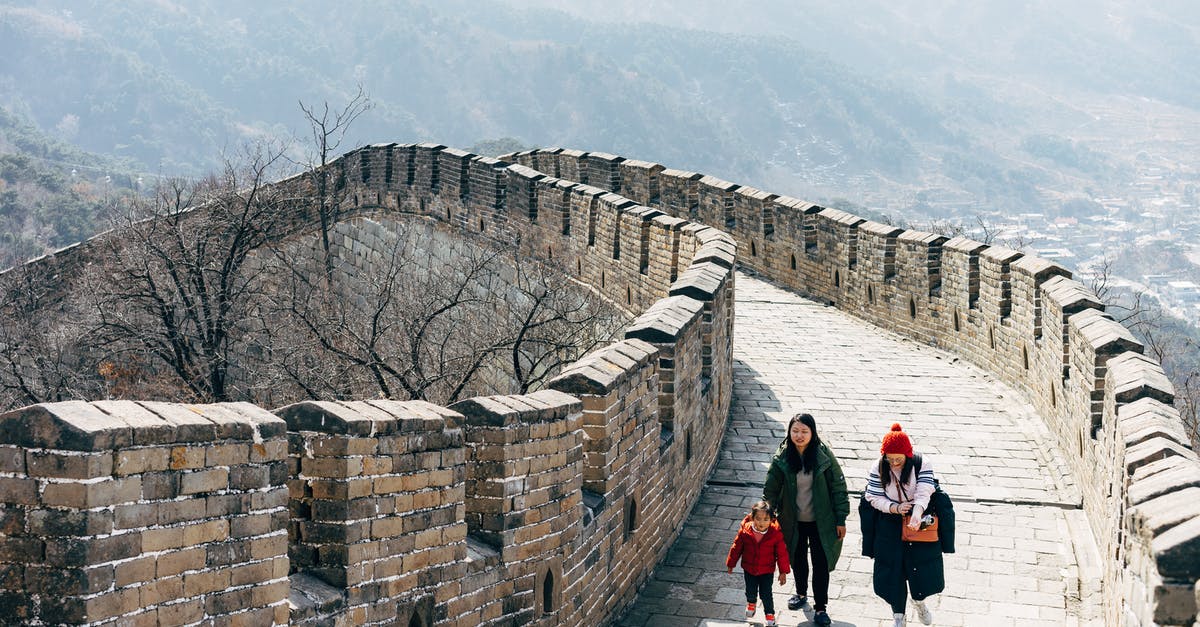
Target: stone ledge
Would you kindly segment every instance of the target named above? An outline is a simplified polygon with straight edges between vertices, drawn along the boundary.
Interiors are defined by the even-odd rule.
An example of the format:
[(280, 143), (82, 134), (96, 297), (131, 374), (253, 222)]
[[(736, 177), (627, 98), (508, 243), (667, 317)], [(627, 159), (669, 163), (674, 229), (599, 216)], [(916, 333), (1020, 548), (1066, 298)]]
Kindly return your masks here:
[(499, 427), (512, 426), (522, 423), (526, 424), (562, 420), (580, 412), (582, 408), (581, 400), (553, 389), (540, 391), (529, 395), (502, 395), (470, 398), (453, 404), (449, 407), (463, 416), (464, 423), (476, 426)]
[(1012, 271), (1018, 271), (1033, 278), (1035, 283), (1042, 282), (1054, 276), (1061, 276), (1069, 279), (1073, 275), (1070, 271), (1061, 265), (1037, 256), (1025, 256), (1013, 263), (1011, 267)]
[(1159, 572), (1165, 578), (1195, 581), (1200, 577), (1200, 516), (1170, 528), (1154, 538), (1151, 544)]
[(1013, 249), (1001, 246), (990, 246), (980, 252), (980, 257), (999, 263), (1011, 263), (1024, 256), (1024, 253)]
[(714, 300), (717, 293), (721, 291), (727, 279), (732, 276), (731, 270), (714, 263), (701, 263), (693, 265), (679, 275), (669, 291), (669, 296), (687, 296), (705, 302)]
[(944, 249), (950, 250), (967, 254), (978, 254), (989, 246), (983, 243), (964, 237), (953, 237), (942, 244)]
[(310, 431), (342, 435), (371, 436), (417, 432), (440, 432), (458, 415), (424, 401), (304, 401), (278, 409), (275, 413), (285, 421), (290, 431)]
[(182, 443), (197, 443), (228, 439), (257, 440), (282, 436), (287, 428), (283, 422), (261, 408), (245, 403), (227, 403), (198, 405), (157, 402), (101, 401), (94, 403), (78, 401), (34, 405), (0, 414), (0, 443), (36, 448), (84, 451), (112, 450), (134, 446)]
[[(1161, 437), (1172, 440), (1184, 445), (1189, 445), (1189, 439), (1185, 431), (1178, 411), (1168, 403), (1152, 397), (1145, 397), (1130, 402), (1117, 408), (1117, 423), (1122, 438), (1127, 449), (1155, 437)], [(1123, 355), (1109, 361), (1110, 369), (1113, 362), (1125, 356)]]
[(1059, 304), (1064, 314), (1067, 315), (1088, 309), (1096, 309), (1103, 310), (1104, 305), (1095, 293), (1076, 281), (1064, 276), (1052, 276), (1042, 283), (1042, 287), (1048, 298)]
[(1135, 527), (1142, 526), (1153, 535), (1158, 535), (1170, 528), (1196, 518), (1200, 518), (1200, 487), (1193, 486), (1168, 494), (1157, 496), (1130, 509), (1130, 515), (1135, 522)]
[[(1166, 459), (1167, 467), (1159, 472), (1132, 482), (1128, 488), (1127, 497), (1130, 504), (1138, 506), (1168, 494), (1172, 495), (1184, 492), (1193, 487), (1200, 487), (1200, 464), (1181, 457), (1176, 456)], [(1196, 499), (1196, 505), (1200, 507), (1200, 499)], [(1200, 492), (1195, 492), (1193, 496), (1200, 496)], [(1200, 509), (1196, 513), (1200, 516)]]
[(548, 382), (547, 387), (568, 394), (606, 395), (625, 381), (636, 371), (647, 366), (658, 354), (658, 349), (641, 339), (627, 339), (594, 351), (569, 366), (560, 374)]
[(880, 237), (889, 238), (897, 237), (904, 232), (904, 229), (890, 225), (884, 224), (878, 222), (867, 220), (858, 225), (859, 230), (864, 231)]
[[(1124, 326), (1114, 320), (1100, 309), (1087, 308), (1069, 316), (1068, 321), (1070, 325), (1078, 330), (1097, 355), (1115, 355), (1129, 351), (1140, 353), (1143, 347)], [(1074, 301), (1078, 304), (1082, 301)]]
[(656, 302), (626, 328), (625, 337), (629, 339), (638, 339), (653, 343), (668, 343), (676, 341), (689, 325), (699, 320), (703, 310), (703, 303), (690, 297), (679, 295), (662, 299)]
[(1159, 437), (1155, 437), (1126, 450), (1125, 457), (1126, 476), (1132, 476), (1137, 469), (1150, 463), (1173, 456), (1179, 456), (1196, 463), (1198, 458), (1190, 448), (1174, 441)]
[(1152, 398), (1168, 405), (1174, 402), (1174, 389), (1159, 363), (1137, 352), (1126, 352), (1107, 361), (1109, 383), (1114, 391), (1116, 403), (1127, 403), (1144, 398)]

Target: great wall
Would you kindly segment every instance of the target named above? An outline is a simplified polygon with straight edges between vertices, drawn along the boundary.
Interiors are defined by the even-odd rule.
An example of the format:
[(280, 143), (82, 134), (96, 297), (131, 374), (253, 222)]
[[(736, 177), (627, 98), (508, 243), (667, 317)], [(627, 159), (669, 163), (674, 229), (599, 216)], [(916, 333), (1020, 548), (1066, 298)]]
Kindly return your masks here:
[[(218, 625), (317, 624), (486, 625), (611, 623), (626, 610), (677, 538), (718, 457), (733, 395), (734, 266), (914, 340), (952, 352), (1024, 394), (1058, 441), (1102, 559), (1098, 587), (1104, 625), (1192, 625), (1200, 600), (1200, 462), (1190, 449), (1164, 373), (1094, 295), (1058, 265), (997, 246), (900, 229), (706, 176), (606, 154), (554, 149), (487, 158), (432, 144), (387, 144), (359, 148), (330, 165), (346, 188), (348, 208), (358, 217), (424, 216), (452, 229), (519, 245), (531, 258), (553, 258), (604, 297), (636, 314), (621, 340), (582, 358), (532, 395), (475, 397), (446, 407), (411, 401), (304, 402), (270, 411), (244, 402), (202, 405), (102, 400), (39, 404), (0, 416), (0, 573), (0, 619), (25, 624)], [(70, 276), (90, 255), (87, 242), (32, 262), (54, 276)]]

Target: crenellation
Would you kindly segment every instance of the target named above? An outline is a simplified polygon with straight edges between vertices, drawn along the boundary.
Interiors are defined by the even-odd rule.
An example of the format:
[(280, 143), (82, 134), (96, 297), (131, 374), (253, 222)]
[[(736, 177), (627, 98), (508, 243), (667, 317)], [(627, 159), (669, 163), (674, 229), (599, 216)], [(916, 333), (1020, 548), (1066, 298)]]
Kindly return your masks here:
[[(864, 219), (785, 197), (772, 200), (771, 223), (773, 241), (765, 243), (765, 216), (756, 220), (740, 209), (726, 215), (721, 193), (738, 190), (736, 185), (694, 173), (665, 169), (660, 172), (659, 208), (671, 215), (728, 229), (742, 249), (742, 262), (778, 282), (851, 311), (882, 326), (953, 351), (1026, 393), (1069, 457), (1098, 538), (1133, 538), (1131, 523), (1121, 511), (1113, 517), (1109, 508), (1124, 492), (1129, 477), (1156, 460), (1182, 456), (1186, 448), (1175, 442), (1153, 450), (1142, 440), (1129, 452), (1116, 444), (1115, 419), (1106, 418), (1104, 392), (1114, 392), (1111, 413), (1119, 412), (1116, 400), (1144, 394), (1166, 396), (1160, 379), (1114, 322), (1102, 314), (1103, 304), (1057, 263), (969, 240), (907, 231), (895, 235), (893, 260), (885, 234), (882, 252), (870, 240), (872, 228), (860, 229)], [(1155, 571), (1156, 556), (1146, 540), (1141, 551), (1107, 569), (1102, 601), (1112, 624), (1119, 613), (1128, 622), (1156, 620), (1168, 607), (1183, 608), (1181, 616), (1194, 616), (1195, 580), (1163, 584)], [(697, 236), (700, 226), (689, 224), (680, 229), (679, 252), (681, 259), (694, 261), (703, 245)], [(694, 269), (680, 271), (671, 294), (707, 291), (696, 283), (705, 274)], [(1125, 379), (1107, 379), (1112, 359), (1129, 361)], [(701, 254), (716, 262), (710, 251)], [(1191, 599), (1181, 606), (1174, 600)]]
[(699, 212), (700, 192), (700, 181), (704, 176), (698, 173), (666, 168), (660, 174), (660, 209), (675, 217), (695, 222)]
[(779, 196), (750, 187), (738, 187), (734, 192), (731, 199), (731, 217), (735, 224), (744, 225), (735, 232), (735, 240), (746, 254), (742, 259), (744, 265), (758, 272), (770, 272), (771, 248), (774, 241), (774, 200)]
[(618, 173), (621, 183), (621, 194), (642, 205), (656, 207), (660, 203), (661, 189), (660, 177), (665, 167), (659, 164), (640, 160), (623, 160), (618, 165)]
[[(490, 160), (435, 144), (378, 144), (346, 154), (329, 166), (357, 222), (336, 226), (334, 244), (370, 267), (387, 232), (370, 214), (396, 208), (501, 242), (520, 241), (522, 253), (555, 263), (636, 317), (623, 339), (566, 367), (544, 393), (469, 398), (462, 413), (422, 403), (375, 400), (289, 406), (274, 416), (246, 403), (202, 406), (120, 401), (57, 404), (52, 418), (38, 405), (0, 422), (0, 487), (5, 570), (33, 587), (3, 586), (14, 615), (27, 619), (127, 624), (185, 621), (321, 624), (582, 624), (624, 609), (678, 534), (679, 503), (694, 503), (718, 451), (732, 392), (733, 273), (739, 246), (748, 268), (910, 337), (949, 349), (1027, 394), (1064, 450), (1102, 554), (1110, 555), (1098, 601), (1108, 621), (1177, 623), (1196, 613), (1197, 518), (1178, 496), (1199, 489), (1200, 463), (1183, 441), (1166, 376), (1119, 324), (1103, 313), (1103, 303), (1056, 264), (1001, 247), (870, 223), (860, 217), (697, 174), (602, 153), (547, 148)], [(94, 240), (27, 266), (35, 271), (54, 265), (58, 283), (97, 249)], [(46, 605), (52, 570), (83, 591)], [(315, 216), (297, 208), (291, 233), (311, 226)], [(279, 183), (304, 189), (310, 182), (300, 175)]]
[(690, 220), (722, 229), (726, 229), (736, 233), (737, 217), (734, 211), (734, 195), (740, 186), (736, 184), (708, 175), (700, 177), (697, 185), (698, 199), (698, 204), (693, 214), (687, 216)]
[[(110, 401), (99, 404), (75, 402), (31, 406), (0, 416), (4, 440), (22, 439), (41, 444), (25, 453), (24, 465), (8, 462), (4, 502), (6, 571), (24, 570), (21, 605), (14, 613), (30, 624), (90, 624), (110, 621), (133, 625), (159, 615), (159, 602), (174, 601), (172, 607), (187, 606), (196, 620), (244, 620), (250, 616), (286, 619), (286, 569), (281, 574), (276, 567), (286, 553), (287, 510), (274, 495), (283, 493), (283, 475), (265, 470), (273, 463), (282, 461), (282, 429), (262, 429), (282, 422), (258, 408), (241, 404), (188, 406), (196, 421), (174, 425), (154, 410), (163, 406)], [(269, 445), (278, 455), (250, 462), (250, 447)], [(145, 488), (157, 476), (178, 487), (164, 492)], [(102, 416), (109, 416), (123, 435), (116, 435), (95, 423)], [(239, 561), (210, 559), (211, 554), (244, 553)], [(21, 438), (12, 429), (19, 424), (32, 430)], [(252, 476), (256, 479), (229, 483), (229, 476)], [(195, 429), (197, 422), (208, 422), (212, 429)], [(236, 592), (239, 603), (225, 602)]]
[(623, 157), (601, 152), (588, 152), (584, 158), (584, 167), (587, 173), (585, 183), (591, 184), (606, 190), (628, 196), (622, 188), (621, 163), (625, 161)]
[(586, 185), (593, 185), (600, 188), (600, 185), (592, 182), (589, 177), (590, 173), (586, 163), (587, 152), (570, 149), (561, 149), (553, 155), (558, 169), (554, 176)]

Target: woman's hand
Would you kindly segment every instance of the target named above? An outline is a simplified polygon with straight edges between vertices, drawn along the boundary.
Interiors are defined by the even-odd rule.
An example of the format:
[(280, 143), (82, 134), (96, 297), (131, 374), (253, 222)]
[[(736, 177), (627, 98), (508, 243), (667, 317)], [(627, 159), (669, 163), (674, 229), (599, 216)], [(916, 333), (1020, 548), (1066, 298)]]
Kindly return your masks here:
[(780, 572), (778, 577), (778, 581), (779, 585), (783, 585), (786, 583), (787, 575), (786, 573)]
[[(836, 532), (837, 538), (840, 540), (844, 539), (846, 535), (846, 526), (836, 526)], [(781, 584), (783, 583), (781, 580)]]
[(911, 530), (916, 531), (920, 530), (921, 524), (921, 518), (913, 516), (910, 520), (909, 524), (906, 526)]
[(911, 512), (913, 505), (911, 502), (904, 502), (895, 504), (894, 509), (896, 513), (901, 514), (907, 514)]

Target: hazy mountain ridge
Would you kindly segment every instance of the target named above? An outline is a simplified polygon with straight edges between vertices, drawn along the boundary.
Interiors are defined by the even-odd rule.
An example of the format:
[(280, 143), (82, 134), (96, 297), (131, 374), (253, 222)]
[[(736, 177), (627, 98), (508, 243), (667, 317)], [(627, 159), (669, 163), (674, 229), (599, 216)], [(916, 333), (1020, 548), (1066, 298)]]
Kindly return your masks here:
[[(167, 169), (197, 170), (233, 140), (260, 134), (283, 135), (300, 124), (297, 100), (339, 100), (361, 81), (377, 106), (354, 130), (359, 142), (422, 139), (467, 146), (482, 138), (512, 135), (532, 144), (577, 146), (632, 155), (736, 178), (754, 177), (766, 161), (790, 159), (786, 149), (811, 136), (842, 151), (855, 169), (911, 178), (925, 145), (961, 139), (940, 125), (941, 113), (912, 91), (860, 77), (826, 56), (781, 39), (690, 32), (658, 26), (617, 27), (587, 22), (557, 12), (512, 10), (497, 4), (367, 3), (330, 9), (316, 2), (242, 7), (232, 14), (222, 2), (188, 3), (186, 11), (162, 2), (104, 3), (48, 3), (3, 14), (9, 38), (0, 48), (15, 48), (16, 67), (0, 78), (13, 87), (8, 102), (50, 129), (72, 115), (79, 117), (76, 141), (90, 150), (131, 154)], [(38, 21), (60, 23), (79, 34), (70, 42), (28, 25)], [(78, 69), (85, 58), (101, 58), (105, 71), (92, 76)], [(784, 145), (782, 154), (764, 154), (763, 145)], [(55, 77), (33, 89), (36, 72)]]

